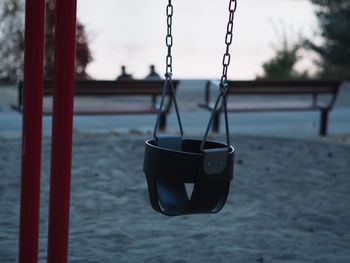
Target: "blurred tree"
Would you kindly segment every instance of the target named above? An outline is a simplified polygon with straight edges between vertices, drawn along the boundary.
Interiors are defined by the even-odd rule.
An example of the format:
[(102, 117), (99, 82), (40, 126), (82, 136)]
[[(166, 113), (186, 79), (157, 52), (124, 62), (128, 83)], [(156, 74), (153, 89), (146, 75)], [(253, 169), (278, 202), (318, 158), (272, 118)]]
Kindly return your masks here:
[(6, 79), (12, 81), (20, 78), (22, 74), (23, 62), (24, 39), (23, 34), (23, 26), (24, 22), (23, 19), (24, 11), (22, 2), (19, 0), (1, 0), (0, 3), (0, 79)]
[[(54, 35), (55, 13), (55, 0), (48, 0), (46, 6), (46, 16), (45, 47), (45, 66), (46, 78), (53, 78), (54, 62)], [(93, 60), (84, 26), (78, 20), (77, 25), (76, 56), (75, 77), (79, 79), (90, 79), (90, 76), (87, 74), (86, 69), (87, 65)]]
[(76, 72), (76, 78), (86, 79), (90, 79), (91, 77), (87, 74), (86, 69), (87, 65), (93, 60), (91, 52), (89, 46), (88, 39), (86, 34), (84, 25), (82, 25), (78, 20), (77, 26), (76, 47), (76, 64), (75, 68)]
[(304, 78), (308, 78), (308, 74), (307, 71), (300, 73), (295, 70), (295, 65), (302, 57), (298, 54), (301, 47), (301, 45), (297, 43), (289, 46), (286, 36), (284, 35), (282, 47), (278, 48), (274, 48), (276, 53), (274, 57), (267, 61), (262, 65), (264, 71), (262, 76), (257, 76), (258, 79), (264, 78), (267, 79), (285, 79)]
[(320, 35), (323, 39), (323, 43), (319, 45), (309, 40), (306, 41), (307, 48), (308, 47), (319, 55), (319, 59), (315, 61), (319, 68), (319, 76), (326, 78), (343, 78), (350, 79), (350, 0), (310, 0), (316, 7), (316, 14), (319, 21), (320, 29)]
[[(0, 0), (0, 79), (5, 79), (14, 80), (22, 77), (23, 65), (24, 37), (24, 0)], [(54, 14), (55, 4), (55, 0), (47, 0), (46, 10), (45, 47), (45, 70), (46, 78), (49, 78), (53, 76), (53, 67), (54, 63), (53, 59), (54, 47), (54, 29), (55, 19)], [(76, 61), (76, 78), (86, 79), (91, 77), (86, 72), (87, 65), (92, 61), (92, 57), (84, 27), (78, 20), (77, 25)]]

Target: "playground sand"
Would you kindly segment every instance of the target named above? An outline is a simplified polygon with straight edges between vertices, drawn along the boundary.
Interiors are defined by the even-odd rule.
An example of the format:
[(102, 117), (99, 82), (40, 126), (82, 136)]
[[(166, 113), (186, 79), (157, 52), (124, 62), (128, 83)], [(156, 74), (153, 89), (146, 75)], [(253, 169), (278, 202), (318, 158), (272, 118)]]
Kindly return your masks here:
[[(236, 149), (235, 178), (232, 183), (228, 203), (220, 213), (215, 215), (195, 215), (169, 218), (154, 212), (150, 207), (146, 185), (142, 170), (144, 142), (148, 135), (121, 136), (113, 134), (75, 134), (72, 175), (70, 242), (69, 249), (69, 262), (333, 262), (350, 263), (350, 146), (337, 142), (237, 136), (231, 138)], [(17, 262), (20, 168), (20, 139), (0, 139), (0, 263)], [(47, 231), (50, 150), (48, 137), (43, 144), (40, 250), (40, 262), (45, 262)]]

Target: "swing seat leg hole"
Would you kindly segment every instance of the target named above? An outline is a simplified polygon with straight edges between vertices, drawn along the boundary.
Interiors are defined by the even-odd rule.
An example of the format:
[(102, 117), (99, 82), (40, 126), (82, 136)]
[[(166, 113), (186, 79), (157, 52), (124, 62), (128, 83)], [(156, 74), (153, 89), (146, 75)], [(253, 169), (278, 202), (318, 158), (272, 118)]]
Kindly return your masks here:
[(156, 189), (158, 197), (158, 202), (162, 210), (166, 212), (168, 215), (176, 215), (180, 214), (184, 211), (189, 200), (184, 184), (180, 182), (174, 182), (170, 180), (163, 178), (158, 178), (156, 181)]
[(188, 197), (190, 197), (192, 194), (194, 188), (194, 184), (192, 183), (185, 183), (185, 189)]

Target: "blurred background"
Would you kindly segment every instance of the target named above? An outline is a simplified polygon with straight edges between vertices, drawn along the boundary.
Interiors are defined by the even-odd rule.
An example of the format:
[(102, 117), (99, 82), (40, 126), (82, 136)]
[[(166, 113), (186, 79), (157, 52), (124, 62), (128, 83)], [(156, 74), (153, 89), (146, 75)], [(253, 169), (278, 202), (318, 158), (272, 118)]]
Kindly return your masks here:
[[(231, 48), (232, 56), (229, 79), (253, 79), (257, 77), (278, 78), (349, 78), (350, 50), (350, 9), (348, 0), (247, 0), (239, 2), (234, 24), (234, 40)], [(166, 2), (158, 0), (131, 1), (115, 0), (103, 0), (98, 2), (91, 0), (79, 0), (78, 6), (77, 78), (114, 79), (120, 74), (120, 67), (125, 64), (127, 72), (135, 78), (142, 78), (148, 74), (150, 64), (154, 64), (158, 73), (163, 73), (165, 69)], [(176, 78), (196, 79), (219, 78), (221, 71), (221, 63), (224, 50), (224, 39), (227, 21), (227, 1), (193, 0), (194, 1), (178, 0), (173, 2), (174, 6), (173, 30), (174, 38), (174, 73)], [(24, 0), (1, 0), (0, 5), (0, 79), (15, 79), (21, 76), (22, 61), (23, 43)], [(47, 10), (46, 61), (46, 76), (50, 78), (52, 58), (54, 7), (52, 0), (48, 0)]]

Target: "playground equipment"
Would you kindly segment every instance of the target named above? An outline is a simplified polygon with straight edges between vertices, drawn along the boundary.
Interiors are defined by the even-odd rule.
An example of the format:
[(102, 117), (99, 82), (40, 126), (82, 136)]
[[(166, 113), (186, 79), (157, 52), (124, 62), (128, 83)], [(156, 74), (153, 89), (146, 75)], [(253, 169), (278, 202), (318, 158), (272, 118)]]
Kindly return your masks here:
[[(55, 63), (53, 105), (51, 161), (51, 175), (49, 221), (48, 254), (47, 259), (48, 263), (67, 263), (70, 190), (73, 106), (76, 29), (76, 0), (61, 0), (56, 2), (55, 41)], [(21, 194), (19, 249), (19, 262), (33, 263), (38, 261), (39, 204), (40, 194), (40, 168), (41, 162), (42, 114), (43, 76), (44, 30), (45, 0), (26, 0), (25, 31), (25, 52), (23, 110), (22, 151)]]
[[(157, 204), (164, 214), (173, 215), (189, 213), (218, 212), (226, 201), (230, 181), (232, 177), (233, 149), (230, 145), (226, 107), (227, 81), (227, 69), (230, 62), (229, 47), (232, 41), (233, 20), (236, 7), (236, 0), (230, 0), (229, 10), (230, 14), (226, 37), (226, 52), (223, 59), (223, 74), (220, 85), (220, 94), (216, 102), (217, 108), (222, 98), (225, 112), (227, 144), (206, 141), (213, 117), (211, 117), (203, 140), (182, 140), (182, 127), (177, 105), (175, 105), (181, 132), (181, 138), (174, 136), (169, 138), (156, 135), (159, 126), (161, 109), (164, 103), (165, 90), (170, 87), (175, 104), (174, 90), (172, 78), (172, 63), (171, 50), (172, 42), (171, 27), (173, 8), (170, 0), (167, 8), (168, 18), (168, 30), (167, 43), (168, 49), (166, 79), (163, 89), (161, 104), (158, 114), (154, 135), (154, 139), (147, 142), (146, 150), (150, 152), (147, 163), (152, 167), (149, 179), (149, 187), (156, 186), (154, 202), (159, 200), (161, 207)], [(55, 29), (55, 63), (53, 93), (52, 131), (51, 148), (51, 169), (47, 263), (65, 263), (68, 259), (68, 240), (72, 142), (74, 79), (76, 31), (76, 0), (61, 0), (56, 2)], [(36, 263), (38, 258), (41, 150), (42, 132), (43, 95), (43, 78), (45, 10), (45, 0), (26, 0), (25, 19), (25, 54), (24, 73), (23, 106), (22, 155), (21, 180), (20, 228), (19, 239), (19, 263)], [(159, 161), (158, 155), (165, 151), (168, 161), (180, 154), (181, 158), (176, 162), (184, 170), (189, 169), (183, 175), (183, 179), (177, 188), (178, 182), (173, 184), (171, 178), (158, 178), (158, 172), (162, 174), (162, 166), (155, 170), (153, 158)], [(183, 182), (192, 182), (195, 181), (194, 191), (190, 200), (184, 194)], [(195, 170), (194, 159), (199, 160), (204, 163), (199, 165), (200, 171)], [(181, 142), (182, 146), (181, 152), (177, 150)], [(212, 167), (211, 162), (219, 163)], [(168, 194), (176, 194), (175, 198)], [(179, 168), (176, 172), (182, 172)]]
[[(171, 50), (173, 43), (172, 28), (173, 8), (172, 1), (168, 0), (166, 11), (167, 15), (167, 29), (166, 44), (167, 48), (165, 81), (161, 100), (152, 140), (146, 140), (144, 164), (144, 170), (147, 180), (150, 199), (152, 207), (157, 211), (165, 215), (172, 216), (186, 214), (209, 213), (216, 213), (222, 209), (226, 201), (229, 192), (230, 182), (233, 178), (233, 166), (234, 150), (230, 143), (227, 110), (227, 94), (228, 90), (227, 73), (231, 58), (229, 50), (233, 37), (233, 20), (237, 5), (236, 0), (229, 0), (229, 18), (225, 40), (226, 51), (223, 57), (223, 72), (219, 85), (220, 91), (217, 99), (203, 139), (183, 139), (183, 128), (176, 100), (172, 78), (172, 55)], [(161, 136), (157, 135), (164, 98), (169, 88), (175, 109), (180, 132), (180, 135), (169, 135)], [(226, 131), (226, 144), (215, 142), (207, 141), (207, 136), (212, 125), (214, 116), (219, 107), (224, 111)], [(194, 184), (190, 198), (187, 193), (185, 183)]]

